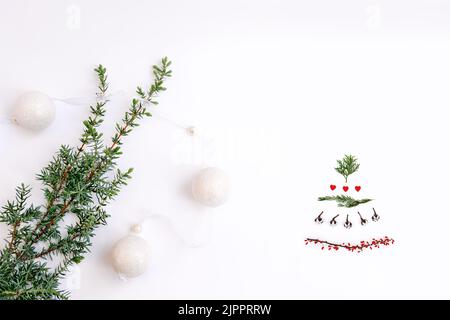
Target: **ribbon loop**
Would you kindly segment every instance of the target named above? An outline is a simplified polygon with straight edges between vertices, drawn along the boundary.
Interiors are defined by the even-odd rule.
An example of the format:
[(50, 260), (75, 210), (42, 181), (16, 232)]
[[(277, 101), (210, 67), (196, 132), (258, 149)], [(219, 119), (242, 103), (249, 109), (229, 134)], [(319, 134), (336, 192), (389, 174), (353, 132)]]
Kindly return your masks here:
[(94, 96), (75, 97), (69, 98), (59, 99), (61, 98), (53, 98), (53, 100), (62, 102), (66, 104), (73, 105), (80, 105), (80, 106), (93, 104), (98, 102), (100, 103), (104, 102), (109, 101), (118, 96), (124, 95), (126, 93), (122, 90), (119, 90), (112, 93), (106, 94), (97, 94)]
[(1, 117), (3, 118), (0, 118), (0, 125), (8, 125), (13, 123), (13, 120), (9, 118), (5, 117)]

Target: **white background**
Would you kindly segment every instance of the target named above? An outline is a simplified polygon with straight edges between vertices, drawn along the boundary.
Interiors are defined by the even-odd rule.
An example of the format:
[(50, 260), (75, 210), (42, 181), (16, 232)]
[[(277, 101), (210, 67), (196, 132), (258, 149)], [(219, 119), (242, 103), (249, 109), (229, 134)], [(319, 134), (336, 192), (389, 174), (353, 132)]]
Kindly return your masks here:
[[(149, 119), (128, 138), (121, 167), (135, 166), (135, 178), (108, 209), (113, 218), (97, 233), (92, 251), (68, 283), (74, 299), (257, 298), (279, 299), (322, 298), (450, 298), (450, 249), (448, 245), (450, 161), (448, 147), (450, 95), (450, 5), (449, 1), (316, 1), (211, 1), (203, 0), (181, 1), (48, 1), (0, 1), (0, 117), (7, 117), (15, 99), (26, 90), (40, 90), (53, 97), (63, 98), (93, 95), (96, 85), (93, 69), (99, 62), (109, 68), (111, 91), (124, 90), (130, 98), (136, 85), (150, 84), (150, 66), (167, 54), (173, 61), (174, 75), (155, 112), (161, 117)], [(14, 126), (0, 125), (0, 203), (13, 197), (15, 186), (22, 182), (32, 184), (38, 202), (41, 187), (32, 179), (62, 143), (75, 145), (89, 108), (58, 103), (56, 121), (45, 131), (36, 135)], [(313, 219), (320, 210), (327, 209), (327, 219), (337, 209), (319, 204), (316, 197), (329, 193), (328, 184), (342, 185), (342, 180), (334, 171), (335, 160), (347, 153), (357, 154), (362, 168), (349, 185), (362, 184), (361, 196), (375, 197), (374, 205), (383, 219), (362, 229), (354, 218), (354, 229), (314, 225)], [(152, 219), (145, 222), (143, 235), (152, 247), (152, 264), (145, 275), (123, 283), (107, 261), (112, 245), (147, 214), (161, 214), (171, 220)], [(201, 167), (216, 165), (227, 171), (234, 185), (229, 203), (216, 209), (207, 209), (190, 200), (189, 180)], [(387, 235), (397, 239), (396, 246), (359, 254), (321, 252), (319, 247), (305, 247), (302, 240), (309, 235), (337, 241), (359, 240)], [(113, 124), (129, 106), (127, 96), (117, 96), (109, 108), (105, 133), (112, 133)], [(183, 125), (195, 125), (200, 133), (194, 140), (160, 116)], [(3, 239), (7, 230), (2, 226), (0, 235)], [(369, 214), (370, 205), (361, 210)], [(200, 243), (200, 248), (188, 247)]]

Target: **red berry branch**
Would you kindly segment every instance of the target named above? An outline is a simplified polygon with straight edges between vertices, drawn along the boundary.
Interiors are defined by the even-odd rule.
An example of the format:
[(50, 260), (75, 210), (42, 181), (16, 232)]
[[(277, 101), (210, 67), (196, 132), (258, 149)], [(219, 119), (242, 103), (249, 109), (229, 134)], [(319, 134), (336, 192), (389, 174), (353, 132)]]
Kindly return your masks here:
[(323, 240), (309, 238), (305, 239), (305, 245), (311, 243), (322, 246), (321, 249), (324, 250), (327, 248), (329, 250), (333, 250), (338, 251), (341, 247), (351, 252), (360, 252), (366, 249), (380, 248), (381, 245), (386, 246), (393, 245), (395, 240), (386, 236), (384, 238), (376, 239), (374, 238), (370, 241), (362, 241), (358, 244), (342, 243), (341, 244), (328, 242)]

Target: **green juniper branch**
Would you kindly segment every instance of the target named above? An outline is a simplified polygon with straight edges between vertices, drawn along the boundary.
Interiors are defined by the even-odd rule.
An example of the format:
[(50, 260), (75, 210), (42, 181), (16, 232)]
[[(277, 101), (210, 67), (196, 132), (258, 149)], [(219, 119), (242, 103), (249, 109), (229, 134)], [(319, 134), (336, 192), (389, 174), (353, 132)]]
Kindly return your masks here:
[[(0, 222), (5, 223), (9, 226), (7, 246), (0, 250), (0, 299), (68, 299), (68, 293), (59, 289), (59, 282), (72, 264), (80, 263), (88, 252), (95, 229), (105, 224), (109, 215), (105, 209), (108, 203), (115, 198), (131, 178), (132, 168), (124, 171), (117, 169), (117, 160), (122, 154), (123, 138), (139, 125), (138, 121), (147, 116), (151, 116), (148, 110), (148, 104), (157, 104), (157, 95), (165, 90), (164, 81), (173, 74), (169, 68), (171, 62), (166, 58), (162, 58), (160, 66), (153, 66), (154, 81), (145, 92), (140, 86), (136, 92), (140, 99), (133, 99), (130, 107), (121, 122), (116, 125), (116, 131), (109, 146), (104, 146), (103, 135), (98, 130), (103, 121), (106, 111), (107, 99), (100, 99), (95, 105), (90, 107), (90, 116), (83, 122), (84, 128), (80, 140), (80, 146), (76, 147), (62, 146), (52, 160), (36, 177), (42, 183), (46, 204), (42, 206), (26, 205), (31, 193), (30, 187), (22, 185), (17, 188), (15, 200), (7, 202), (0, 212)], [(97, 95), (101, 98), (105, 98), (108, 88), (106, 69), (100, 64), (95, 70), (99, 82)], [(76, 222), (72, 224), (64, 224), (64, 217), (69, 214), (76, 216)], [(59, 264), (54, 268), (47, 267), (46, 260), (59, 258)], [(115, 172), (112, 178), (110, 172)]]
[(337, 205), (340, 207), (352, 208), (365, 203), (372, 201), (374, 199), (355, 199), (350, 196), (343, 195), (339, 195), (337, 196), (328, 196), (320, 197), (319, 196), (318, 201), (336, 201)]
[[(109, 100), (101, 100), (97, 101), (96, 105), (90, 107), (91, 115), (88, 119), (83, 122), (84, 126), (84, 131), (80, 139), (81, 144), (77, 149), (76, 153), (72, 160), (76, 162), (86, 146), (92, 145), (95, 152), (98, 152), (98, 150), (102, 145), (101, 141), (103, 134), (98, 132), (97, 129), (103, 122), (103, 118), (106, 112), (105, 106)], [(41, 220), (35, 225), (34, 233), (40, 229), (42, 222), (48, 215), (55, 202), (58, 198), (63, 188), (69, 174), (73, 166), (68, 161), (68, 157), (70, 152), (70, 148), (63, 145), (60, 151), (61, 158), (67, 162), (61, 176), (56, 178), (57, 182), (53, 183), (51, 186), (53, 190), (47, 193), (47, 202), (46, 211)], [(99, 80), (99, 83), (97, 96), (101, 97), (106, 94), (108, 87), (106, 70), (101, 64), (93, 70), (96, 72)], [(43, 179), (46, 173), (45, 168), (39, 176), (38, 174), (38, 179), (44, 182)]]

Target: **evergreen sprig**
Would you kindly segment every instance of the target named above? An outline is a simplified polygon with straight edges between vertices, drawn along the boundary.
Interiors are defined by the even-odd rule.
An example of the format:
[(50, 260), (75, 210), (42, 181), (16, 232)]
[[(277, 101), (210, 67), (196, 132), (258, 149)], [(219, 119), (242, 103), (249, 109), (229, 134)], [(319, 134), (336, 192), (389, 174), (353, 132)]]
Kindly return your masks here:
[(357, 161), (357, 158), (352, 155), (345, 155), (343, 159), (341, 160), (337, 160), (337, 167), (334, 169), (339, 173), (345, 178), (345, 182), (347, 183), (348, 179), (349, 176), (354, 173), (358, 170), (360, 165)]
[[(98, 102), (90, 108), (90, 116), (83, 123), (84, 127), (79, 146), (75, 148), (63, 145), (49, 163), (36, 177), (42, 183), (45, 200), (45, 204), (37, 206), (27, 204), (32, 190), (23, 184), (16, 189), (15, 199), (6, 203), (0, 211), (0, 222), (7, 224), (9, 229), (6, 245), (0, 252), (0, 299), (67, 299), (69, 294), (59, 288), (60, 283), (71, 265), (80, 263), (89, 251), (95, 231), (100, 225), (105, 225), (109, 215), (104, 207), (119, 194), (121, 189), (130, 180), (133, 169), (122, 171), (117, 168), (116, 160), (122, 155), (123, 138), (129, 134), (143, 117), (151, 115), (148, 110), (148, 103), (157, 104), (156, 98), (160, 92), (165, 90), (164, 81), (173, 74), (169, 68), (171, 63), (167, 58), (163, 58), (159, 66), (153, 66), (154, 81), (145, 92), (141, 87), (136, 88), (140, 99), (133, 99), (130, 107), (121, 122), (116, 125), (116, 131), (110, 144), (106, 146), (103, 141), (103, 135), (98, 129), (103, 122), (108, 101), (105, 97), (108, 89), (106, 69), (101, 65), (94, 69), (98, 77)], [(68, 215), (76, 216), (75, 222), (71, 224), (64, 223), (64, 218)], [(51, 259), (57, 259), (57, 266), (52, 268), (46, 263)]]
[(336, 201), (337, 205), (340, 207), (352, 208), (365, 203), (372, 201), (374, 199), (356, 199), (350, 196), (343, 195), (339, 195), (337, 196), (328, 196), (320, 197), (319, 196), (318, 201)]

